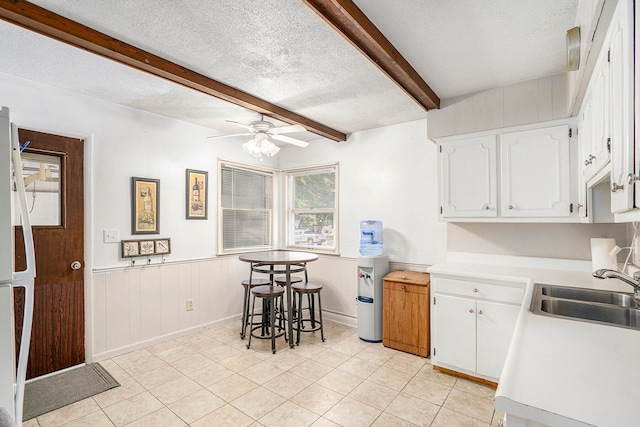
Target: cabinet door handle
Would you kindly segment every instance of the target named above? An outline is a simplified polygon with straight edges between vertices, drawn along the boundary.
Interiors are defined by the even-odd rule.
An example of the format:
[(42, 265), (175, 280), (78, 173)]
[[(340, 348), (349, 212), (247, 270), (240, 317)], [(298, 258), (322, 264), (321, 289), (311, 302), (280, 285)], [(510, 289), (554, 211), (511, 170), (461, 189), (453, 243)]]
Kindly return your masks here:
[(614, 193), (615, 193), (623, 189), (624, 187), (624, 185), (621, 185), (614, 182), (614, 183), (611, 184), (611, 192)]
[(478, 288), (473, 288), (473, 292), (476, 293), (478, 293), (479, 289), (478, 291)]
[(509, 210), (513, 210), (514, 209), (514, 205), (510, 204), (509, 203), (508, 208)]
[(404, 291), (406, 290), (405, 286), (403, 285), (402, 284), (401, 290)]
[(485, 210), (490, 210), (490, 206), (487, 204), (485, 204), (482, 209)]
[(469, 313), (474, 313), (474, 310), (473, 309), (469, 309)]
[(483, 314), (482, 310), (479, 310), (478, 313), (479, 315)]

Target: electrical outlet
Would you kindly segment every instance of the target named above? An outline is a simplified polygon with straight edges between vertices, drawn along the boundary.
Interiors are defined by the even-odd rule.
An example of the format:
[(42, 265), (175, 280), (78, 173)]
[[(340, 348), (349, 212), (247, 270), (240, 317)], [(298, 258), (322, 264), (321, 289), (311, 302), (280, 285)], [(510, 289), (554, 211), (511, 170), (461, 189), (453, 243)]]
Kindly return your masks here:
[(119, 242), (119, 230), (115, 229), (107, 229), (103, 230), (103, 242), (106, 243), (115, 243)]
[(193, 302), (194, 303), (193, 299), (187, 299), (186, 302), (186, 310), (188, 311), (192, 311), (194, 308)]

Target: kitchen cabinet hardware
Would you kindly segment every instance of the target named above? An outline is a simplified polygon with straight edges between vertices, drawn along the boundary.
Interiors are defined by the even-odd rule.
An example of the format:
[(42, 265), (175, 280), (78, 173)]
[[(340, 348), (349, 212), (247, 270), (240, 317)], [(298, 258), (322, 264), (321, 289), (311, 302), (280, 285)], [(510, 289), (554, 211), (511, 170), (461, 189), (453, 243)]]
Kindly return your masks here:
[(638, 176), (633, 173), (629, 173), (627, 176), (627, 183), (630, 185), (634, 184), (639, 179)]
[(470, 312), (468, 313), (474, 313), (474, 310), (472, 309), (467, 310)]
[(612, 193), (616, 193), (624, 189), (624, 185), (621, 185), (614, 182), (614, 183), (611, 184), (611, 191)]
[(476, 293), (479, 291), (478, 288), (473, 288), (473, 292)]
[(483, 206), (483, 210), (488, 210), (490, 209), (489, 205), (484, 204), (486, 205)]

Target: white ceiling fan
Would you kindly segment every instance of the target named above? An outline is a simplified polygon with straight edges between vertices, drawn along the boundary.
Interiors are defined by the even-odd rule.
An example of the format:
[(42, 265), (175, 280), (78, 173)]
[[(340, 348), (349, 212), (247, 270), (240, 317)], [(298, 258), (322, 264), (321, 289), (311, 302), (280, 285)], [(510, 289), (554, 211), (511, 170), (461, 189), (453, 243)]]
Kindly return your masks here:
[(246, 129), (248, 132), (244, 133), (215, 136), (208, 138), (219, 138), (243, 136), (253, 136), (253, 138), (242, 145), (244, 151), (256, 157), (261, 157), (262, 155), (273, 156), (281, 149), (269, 140), (271, 139), (287, 143), (300, 147), (305, 147), (309, 145), (308, 142), (283, 135), (285, 133), (301, 132), (306, 130), (302, 125), (292, 125), (277, 127), (272, 123), (263, 119), (261, 120), (252, 122), (248, 125), (230, 120), (225, 121), (235, 124)]

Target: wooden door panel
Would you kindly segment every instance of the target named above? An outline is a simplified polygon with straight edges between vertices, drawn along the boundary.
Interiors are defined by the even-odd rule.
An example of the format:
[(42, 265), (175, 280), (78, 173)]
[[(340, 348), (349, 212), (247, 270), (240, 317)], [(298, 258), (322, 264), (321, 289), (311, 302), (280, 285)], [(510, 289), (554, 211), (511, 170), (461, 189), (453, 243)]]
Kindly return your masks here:
[[(27, 378), (32, 378), (85, 362), (84, 331), (85, 320), (84, 311), (84, 251), (83, 140), (19, 129), (20, 144), (31, 141), (25, 152), (41, 153), (60, 157), (60, 225), (33, 226), (34, 244), (36, 263), (33, 328), (31, 336)], [(19, 349), (24, 300), (22, 292), (16, 292), (15, 302), (16, 320), (16, 341)], [(16, 227), (16, 250), (15, 263), (18, 270), (25, 266), (21, 227)], [(71, 269), (71, 262), (78, 260), (82, 267), (77, 270)]]

